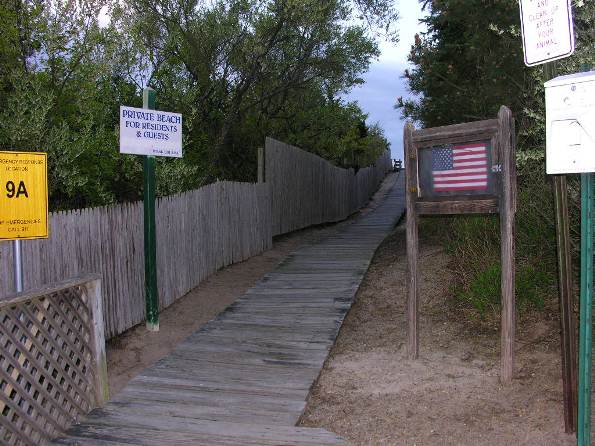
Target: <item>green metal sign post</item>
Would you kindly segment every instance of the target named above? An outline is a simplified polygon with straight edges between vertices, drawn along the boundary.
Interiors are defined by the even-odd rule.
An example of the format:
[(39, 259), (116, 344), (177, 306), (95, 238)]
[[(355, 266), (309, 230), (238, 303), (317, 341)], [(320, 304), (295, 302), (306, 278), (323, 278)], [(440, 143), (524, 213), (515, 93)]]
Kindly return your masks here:
[(155, 110), (156, 95), (154, 90), (146, 87), (143, 91), (143, 108), (137, 108), (120, 105), (120, 153), (143, 156), (144, 249), (145, 263), (146, 328), (151, 331), (159, 331), (159, 303), (157, 286), (155, 200), (156, 191), (155, 172), (156, 156), (182, 158), (182, 114), (171, 112)]
[(592, 316), (593, 246), (593, 174), (584, 172), (581, 176), (581, 264), (579, 348), (579, 381), (578, 404), (578, 446), (591, 446), (591, 386), (592, 364)]
[[(157, 283), (156, 260), (156, 234), (155, 211), (155, 156), (144, 156), (143, 168), (144, 186), (143, 190), (144, 216), (144, 238), (145, 272), (146, 314), (146, 326), (149, 331), (159, 331), (159, 316)], [(143, 91), (143, 108), (155, 110), (155, 90), (146, 87)]]
[[(577, 442), (578, 446), (591, 446), (591, 400), (592, 378), (592, 311), (593, 289), (593, 196), (594, 188), (593, 173), (581, 173), (581, 264), (580, 287), (580, 307), (579, 348), (578, 397)], [(590, 70), (590, 65), (582, 65), (580, 71), (585, 72)]]

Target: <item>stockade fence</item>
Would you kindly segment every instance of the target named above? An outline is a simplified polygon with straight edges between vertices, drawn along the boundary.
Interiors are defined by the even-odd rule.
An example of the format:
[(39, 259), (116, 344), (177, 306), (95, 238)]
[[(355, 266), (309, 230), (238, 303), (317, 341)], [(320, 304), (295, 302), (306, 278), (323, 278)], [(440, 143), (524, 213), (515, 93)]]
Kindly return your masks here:
[(388, 152), (383, 153), (372, 166), (361, 169), (356, 173), (351, 169), (340, 168), (309, 152), (271, 138), (267, 138), (265, 148), (265, 173), (266, 183), (270, 186), (272, 215), (273, 235), (282, 234), (312, 225), (343, 220), (365, 205), (392, 166), (390, 157)]
[[(160, 309), (166, 307), (185, 294), (218, 269), (229, 264), (242, 261), (271, 247), (272, 241), (270, 230), (270, 208), (267, 185), (227, 182), (218, 182), (192, 191), (158, 199), (156, 207), (157, 270)], [(33, 240), (23, 244), (23, 270), (27, 288), (37, 287), (86, 273), (99, 273), (103, 279), (103, 292), (105, 303), (105, 326), (108, 339), (145, 320), (143, 228), (143, 206), (141, 201), (110, 206), (54, 213), (50, 215), (50, 238), (43, 240)], [(9, 243), (1, 243), (0, 248), (1, 269), (0, 296), (12, 293), (12, 251)]]
[[(167, 307), (221, 267), (247, 259), (270, 248), (273, 236), (316, 224), (342, 220), (366, 203), (390, 167), (388, 153), (380, 157), (375, 166), (359, 170), (355, 175), (352, 170), (341, 169), (314, 155), (271, 139), (266, 139), (266, 183), (219, 182), (191, 191), (158, 199), (156, 208), (157, 276), (160, 309)], [(25, 287), (30, 289), (89, 273), (98, 273), (102, 279), (106, 338), (110, 338), (145, 320), (143, 228), (143, 202), (136, 202), (50, 214), (50, 238), (43, 240), (32, 240), (22, 244)], [(0, 243), (0, 300), (13, 292), (12, 251), (9, 243)]]

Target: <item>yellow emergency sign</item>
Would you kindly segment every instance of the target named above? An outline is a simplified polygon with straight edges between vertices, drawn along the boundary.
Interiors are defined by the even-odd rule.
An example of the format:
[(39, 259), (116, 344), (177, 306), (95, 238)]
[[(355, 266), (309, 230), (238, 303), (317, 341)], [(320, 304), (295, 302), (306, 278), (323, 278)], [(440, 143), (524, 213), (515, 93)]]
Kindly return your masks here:
[(48, 238), (48, 197), (47, 174), (47, 154), (36, 152), (15, 152), (0, 151), (0, 240), (10, 240), (44, 238)]

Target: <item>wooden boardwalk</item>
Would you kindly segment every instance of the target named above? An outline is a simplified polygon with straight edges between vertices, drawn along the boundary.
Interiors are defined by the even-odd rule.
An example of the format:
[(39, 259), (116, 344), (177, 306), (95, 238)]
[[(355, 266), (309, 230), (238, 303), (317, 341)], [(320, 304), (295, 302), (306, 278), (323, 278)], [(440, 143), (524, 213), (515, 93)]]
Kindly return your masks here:
[(309, 391), (320, 371), (376, 249), (402, 215), (404, 208), (403, 174), (375, 210), (354, 220), (320, 243), (299, 249), (220, 315), (184, 341), (172, 352), (135, 378), (103, 408), (94, 410), (80, 423), (71, 428), (66, 435), (53, 443), (62, 445), (100, 445), (104, 446), (131, 445), (330, 445), (347, 444), (340, 437), (323, 429), (295, 427), (303, 411)]

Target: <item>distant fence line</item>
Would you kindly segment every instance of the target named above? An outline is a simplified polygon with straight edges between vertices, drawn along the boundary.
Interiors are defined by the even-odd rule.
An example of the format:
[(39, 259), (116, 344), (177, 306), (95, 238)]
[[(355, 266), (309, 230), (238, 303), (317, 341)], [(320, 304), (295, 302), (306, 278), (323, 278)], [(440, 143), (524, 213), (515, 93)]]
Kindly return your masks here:
[[(221, 267), (244, 260), (271, 248), (273, 236), (316, 224), (342, 220), (366, 203), (390, 167), (388, 154), (381, 156), (374, 166), (360, 170), (357, 174), (334, 166), (317, 156), (271, 139), (266, 140), (266, 182), (262, 184), (219, 182), (191, 191), (158, 199), (156, 208), (157, 274), (160, 308), (167, 307)], [(60, 212), (50, 214), (50, 238), (43, 240), (32, 240), (22, 244), (24, 263), (23, 268), (26, 288), (31, 289), (87, 273), (98, 273), (102, 278), (106, 338), (110, 338), (145, 320), (143, 228), (143, 202), (136, 202), (103, 207)], [(0, 298), (13, 293), (11, 243), (0, 243)]]
[(282, 234), (316, 224), (339, 221), (344, 219), (367, 203), (372, 194), (377, 190), (379, 184), (392, 167), (388, 151), (381, 155), (373, 166), (361, 169), (355, 174), (353, 170), (340, 168), (309, 152), (271, 138), (267, 138), (265, 148), (265, 173), (266, 183), (270, 185), (272, 215), (273, 235)]

